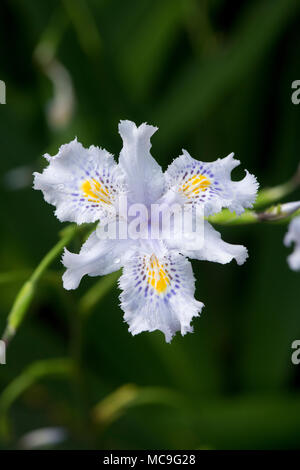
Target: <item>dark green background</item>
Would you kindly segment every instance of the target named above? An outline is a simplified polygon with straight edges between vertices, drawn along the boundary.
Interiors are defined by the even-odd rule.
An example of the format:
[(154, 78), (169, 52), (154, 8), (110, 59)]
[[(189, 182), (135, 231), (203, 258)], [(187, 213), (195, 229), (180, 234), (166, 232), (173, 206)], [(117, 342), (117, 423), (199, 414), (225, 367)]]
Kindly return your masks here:
[[(118, 120), (125, 119), (157, 125), (159, 130), (152, 140), (152, 153), (164, 169), (185, 148), (196, 158), (209, 162), (234, 151), (244, 167), (256, 175), (262, 187), (275, 185), (290, 179), (299, 161), (300, 106), (291, 103), (291, 83), (300, 77), (300, 2), (296, 0), (269, 0), (235, 2), (220, 0), (72, 0), (2, 0), (0, 8), (0, 77), (7, 85), (7, 104), (0, 107), (1, 196), (0, 200), (1, 240), (0, 247), (1, 273), (13, 273), (11, 282), (0, 274), (0, 325), (2, 330), (13, 301), (25, 278), (54, 244), (63, 225), (53, 216), (53, 208), (44, 202), (41, 193), (32, 190), (30, 172), (42, 170), (44, 163), (41, 156), (45, 152), (56, 153), (59, 146), (76, 137), (85, 145), (99, 145), (118, 155), (122, 143), (117, 131)], [(291, 364), (291, 342), (300, 338), (299, 292), (300, 275), (289, 270), (286, 260), (288, 252), (282, 243), (286, 225), (256, 225), (248, 227), (219, 228), (225, 241), (247, 245), (251, 256), (243, 266), (193, 262), (197, 284), (196, 297), (206, 305), (200, 318), (194, 320), (194, 334), (176, 337), (169, 346), (160, 332), (130, 336), (118, 305), (118, 289), (115, 285), (97, 304), (82, 330), (81, 386), (70, 377), (44, 379), (28, 388), (15, 402), (9, 411), (11, 430), (1, 437), (1, 448), (17, 448), (23, 433), (47, 426), (63, 426), (69, 435), (59, 448), (211, 448), (300, 448), (300, 368)], [(0, 390), (4, 388), (34, 361), (72, 355), (78, 346), (74, 327), (79, 299), (98, 280), (85, 278), (76, 292), (63, 291), (60, 277), (53, 274), (57, 282), (42, 281), (26, 318), (7, 352), (7, 365), (0, 365)], [(40, 44), (53, 48), (55, 57), (68, 71), (72, 80), (76, 104), (73, 114), (63, 127), (51, 127), (47, 119), (49, 102), (53, 97), (53, 85), (47, 76), (46, 52), (35, 53)], [(119, 412), (110, 419), (94, 420), (92, 410), (97, 403), (126, 384), (115, 398)], [(62, 267), (58, 259), (51, 269), (61, 275)], [(121, 402), (130, 393), (137, 397), (123, 406)], [(82, 240), (78, 237), (70, 247), (78, 251)], [(24, 167), (20, 173), (10, 173), (16, 167)], [(17, 190), (16, 181), (26, 186)], [(299, 200), (299, 191), (290, 198)]]

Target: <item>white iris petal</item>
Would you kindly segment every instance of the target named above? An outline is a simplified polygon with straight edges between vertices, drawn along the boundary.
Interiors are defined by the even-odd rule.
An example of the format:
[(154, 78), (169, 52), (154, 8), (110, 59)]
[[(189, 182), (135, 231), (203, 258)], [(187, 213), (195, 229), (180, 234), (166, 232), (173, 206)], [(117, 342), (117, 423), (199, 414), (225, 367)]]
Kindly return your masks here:
[(123, 191), (123, 175), (121, 170), (114, 160), (113, 156), (106, 151), (94, 146), (86, 149), (76, 139), (68, 144), (61, 146), (57, 155), (51, 158), (47, 153), (45, 157), (49, 163), (48, 167), (41, 173), (34, 173), (34, 189), (42, 190), (45, 200), (56, 207), (55, 213), (59, 220), (80, 223), (94, 222), (102, 217), (107, 217), (111, 214), (117, 201), (115, 196)]
[(183, 150), (183, 154), (174, 160), (168, 168), (166, 172), (166, 180), (170, 190), (185, 197), (184, 203), (195, 205), (197, 204), (204, 205), (205, 215), (210, 215), (218, 212), (225, 208), (240, 215), (247, 208), (251, 208), (255, 200), (258, 188), (258, 184), (255, 176), (246, 171), (246, 176), (240, 181), (231, 181), (231, 171), (241, 163), (233, 157), (233, 152), (223, 159), (219, 159), (214, 162), (201, 162), (191, 157), (187, 151)]
[(144, 123), (138, 127), (132, 121), (121, 121), (119, 125), (119, 132), (123, 141), (123, 147), (120, 154), (119, 163), (125, 174), (129, 190), (129, 195), (132, 202), (141, 203), (148, 205), (157, 201), (164, 189), (164, 176), (160, 166), (150, 154), (151, 145), (150, 138), (156, 132), (158, 128)]

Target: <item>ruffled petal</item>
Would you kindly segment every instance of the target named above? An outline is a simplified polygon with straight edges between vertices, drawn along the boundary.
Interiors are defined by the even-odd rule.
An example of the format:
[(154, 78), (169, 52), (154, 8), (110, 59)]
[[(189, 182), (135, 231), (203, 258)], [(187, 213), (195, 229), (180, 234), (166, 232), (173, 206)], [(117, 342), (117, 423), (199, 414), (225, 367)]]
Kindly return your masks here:
[(179, 194), (183, 199), (184, 203), (194, 205), (200, 204), (204, 206), (204, 211), (206, 216), (220, 211), (224, 208), (228, 208), (230, 211), (235, 212), (239, 215), (247, 208), (252, 207), (255, 200), (258, 188), (258, 184), (256, 178), (246, 170), (246, 176), (240, 181), (231, 181), (231, 171), (241, 163), (233, 158), (233, 153), (222, 159), (219, 159), (214, 162), (201, 162), (192, 158), (187, 151), (183, 150), (183, 154), (174, 160), (165, 173), (166, 181), (169, 191), (169, 196), (166, 197), (167, 201), (171, 199), (170, 195), (173, 193), (173, 199)]
[(154, 202), (161, 196), (164, 189), (164, 176), (160, 166), (150, 154), (151, 145), (150, 138), (156, 132), (157, 128), (144, 123), (138, 127), (131, 121), (121, 121), (119, 125), (119, 132), (123, 141), (123, 147), (120, 154), (119, 163), (125, 174), (130, 196), (132, 202), (138, 202), (148, 205)]
[(295, 245), (293, 253), (288, 256), (287, 259), (289, 266), (292, 270), (300, 271), (300, 216), (296, 216), (289, 224), (288, 231), (285, 236), (284, 241), (285, 246), (290, 246), (293, 242)]
[(201, 246), (191, 249), (191, 241), (193, 234), (181, 237), (176, 240), (171, 239), (166, 240), (166, 244), (170, 250), (175, 250), (192, 259), (202, 260), (226, 264), (235, 259), (238, 265), (244, 264), (248, 256), (247, 248), (241, 245), (234, 245), (223, 241), (220, 233), (213, 228), (207, 221), (204, 221), (204, 229), (203, 240), (201, 240)]
[(118, 282), (122, 292), (120, 296), (121, 306), (125, 313), (124, 318), (129, 325), (129, 331), (134, 335), (144, 331), (161, 330), (165, 335), (166, 341), (170, 342), (176, 332), (180, 330), (182, 335), (193, 331), (191, 324), (192, 317), (199, 315), (204, 304), (194, 299), (194, 278), (190, 262), (183, 255), (167, 253), (159, 257), (154, 254), (145, 254), (137, 253), (128, 260), (124, 266), (123, 274)]
[(83, 276), (88, 275), (92, 277), (97, 276), (101, 276), (119, 270), (126, 260), (128, 255), (130, 242), (127, 240), (123, 240), (99, 239), (95, 230), (83, 245), (78, 255), (65, 249), (62, 259), (62, 262), (67, 269), (63, 276), (63, 284), (65, 289), (69, 290), (77, 288)]
[(60, 221), (69, 221), (78, 223), (93, 222), (102, 218), (110, 217), (114, 214), (118, 196), (124, 191), (122, 180), (123, 176), (121, 171), (116, 164), (112, 155), (105, 150), (92, 146), (86, 149), (76, 139), (68, 144), (61, 146), (57, 155), (51, 158), (47, 153), (45, 157), (49, 163), (48, 167), (41, 173), (34, 173), (34, 189), (42, 190), (45, 200), (56, 207), (55, 213)]

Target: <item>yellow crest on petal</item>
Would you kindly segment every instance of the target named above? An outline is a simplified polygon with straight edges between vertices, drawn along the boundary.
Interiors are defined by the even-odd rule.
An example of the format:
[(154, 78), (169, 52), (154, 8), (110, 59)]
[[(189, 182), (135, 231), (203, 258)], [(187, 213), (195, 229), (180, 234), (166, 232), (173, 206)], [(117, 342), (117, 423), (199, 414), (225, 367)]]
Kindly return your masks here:
[(148, 268), (148, 282), (155, 290), (158, 294), (165, 292), (167, 288), (170, 284), (170, 280), (168, 272), (164, 268), (162, 264), (160, 263), (155, 255), (151, 255), (150, 262)]
[(201, 174), (197, 174), (188, 179), (180, 188), (180, 189), (184, 194), (186, 197), (190, 198), (196, 195), (201, 191), (203, 192), (207, 190), (211, 183), (209, 179), (205, 176)]
[(81, 188), (83, 195), (87, 198), (89, 202), (92, 202), (96, 204), (100, 204), (101, 202), (107, 204), (111, 204), (111, 202), (109, 192), (107, 188), (102, 184), (100, 182), (93, 178), (92, 180), (87, 180), (82, 183)]

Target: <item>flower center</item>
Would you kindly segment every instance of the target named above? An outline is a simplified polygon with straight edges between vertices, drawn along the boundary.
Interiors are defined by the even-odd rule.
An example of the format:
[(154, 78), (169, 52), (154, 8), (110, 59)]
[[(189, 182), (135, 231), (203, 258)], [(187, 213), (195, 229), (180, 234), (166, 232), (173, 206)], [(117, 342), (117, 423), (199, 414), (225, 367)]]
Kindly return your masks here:
[(87, 180), (83, 182), (81, 186), (81, 190), (83, 191), (83, 195), (87, 198), (89, 202), (94, 202), (92, 203), (100, 204), (101, 202), (107, 204), (111, 204), (111, 201), (108, 189), (102, 184), (93, 178), (92, 180)]
[(199, 194), (200, 191), (205, 192), (210, 185), (211, 184), (210, 180), (203, 175), (201, 174), (197, 174), (190, 178), (181, 186), (180, 191), (181, 191), (189, 198), (190, 198), (198, 194)]
[(157, 293), (161, 293), (165, 292), (167, 288), (170, 284), (170, 280), (167, 272), (164, 268), (159, 262), (156, 256), (152, 255), (150, 258), (150, 265), (148, 268), (148, 283), (155, 289)]

